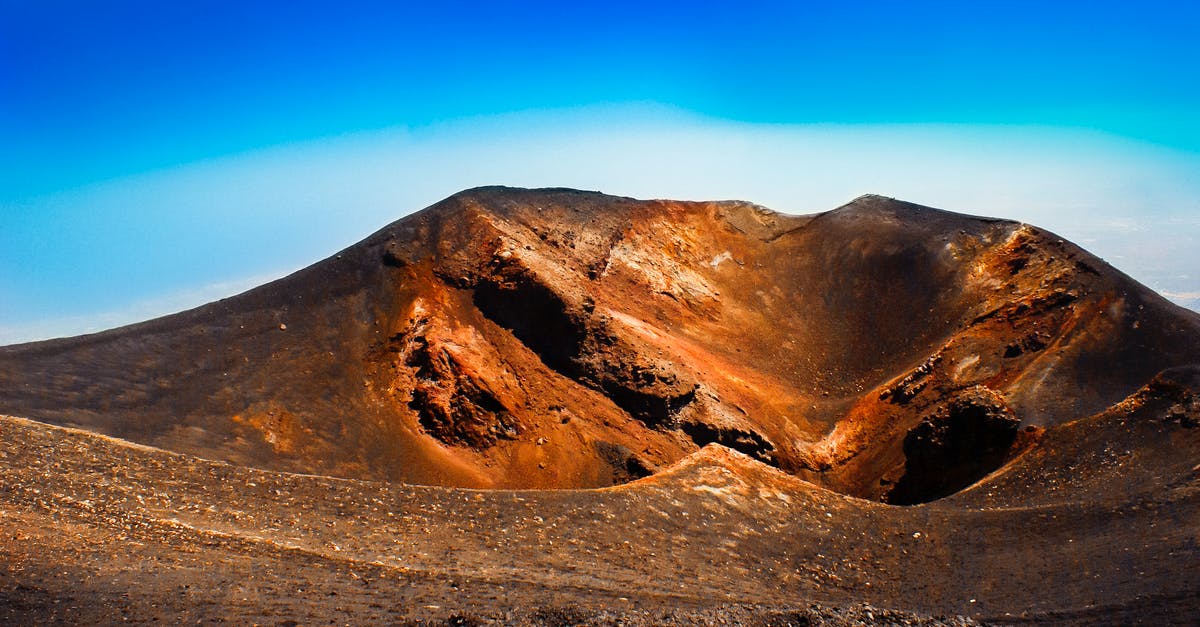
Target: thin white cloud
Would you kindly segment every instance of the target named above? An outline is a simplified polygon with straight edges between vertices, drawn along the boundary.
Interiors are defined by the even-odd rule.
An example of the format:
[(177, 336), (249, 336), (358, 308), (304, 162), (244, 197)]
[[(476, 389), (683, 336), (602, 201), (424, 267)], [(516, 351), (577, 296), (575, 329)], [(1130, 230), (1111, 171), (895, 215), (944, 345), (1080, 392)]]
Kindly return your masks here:
[[(88, 303), (78, 303), (81, 314), (48, 321), (0, 319), (0, 342), (80, 332), (149, 317), (231, 293), (213, 286), (231, 281), (248, 288), (271, 268), (304, 266), (358, 240), (391, 221), (464, 188), (491, 184), (574, 187), (636, 197), (696, 199), (747, 199), (791, 214), (826, 211), (862, 193), (877, 193), (962, 212), (1007, 217), (1036, 224), (1078, 242), (1150, 286), (1178, 295), (1200, 291), (1200, 280), (1180, 279), (1180, 271), (1200, 266), (1200, 156), (1084, 130), (1010, 126), (926, 125), (890, 126), (787, 126), (740, 124), (700, 118), (665, 108), (617, 108), (498, 116), (415, 129), (390, 129), (268, 149), (105, 183), (65, 193), (22, 201), (21, 211), (68, 215), (73, 229), (90, 237), (75, 246), (93, 253), (87, 262), (104, 264), (141, 240), (168, 239), (170, 246), (148, 247), (141, 254), (167, 271), (178, 258), (213, 266), (208, 279), (189, 277), (171, 294), (146, 292), (121, 311), (92, 315)], [(117, 218), (129, 227), (105, 240), (100, 227)], [(0, 253), (0, 271), (17, 272), (36, 258), (7, 264)], [(14, 227), (0, 238), (35, 237)]]

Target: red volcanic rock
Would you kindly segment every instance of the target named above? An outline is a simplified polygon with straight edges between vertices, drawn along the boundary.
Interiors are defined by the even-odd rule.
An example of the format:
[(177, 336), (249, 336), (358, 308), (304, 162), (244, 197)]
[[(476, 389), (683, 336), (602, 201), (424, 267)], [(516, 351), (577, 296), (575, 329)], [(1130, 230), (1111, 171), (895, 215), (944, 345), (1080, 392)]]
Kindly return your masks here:
[(934, 500), (951, 494), (974, 483), (1006, 461), (1020, 428), (1020, 420), (1011, 412), (1000, 393), (982, 386), (978, 386), (953, 394), (949, 400), (910, 430), (904, 437), (903, 446), (905, 461), (904, 473), (886, 496), (888, 503), (911, 504)]
[[(1137, 390), (1162, 369), (1198, 361), (1199, 317), (1160, 298), (1084, 251), (1032, 226), (955, 214), (870, 195), (818, 216), (785, 216), (748, 203), (643, 201), (578, 191), (484, 188), (466, 191), (392, 224), (364, 241), (290, 277), (192, 311), (95, 335), (0, 349), (0, 411), (88, 429), (159, 447), (263, 468), (427, 484), (485, 487), (586, 487), (610, 485), (676, 461), (707, 443), (717, 442), (834, 490), (885, 499), (905, 474), (912, 447), (940, 459), (913, 430), (932, 428), (927, 416), (971, 388), (986, 390), (1021, 423), (1048, 427), (1098, 412)], [(990, 439), (953, 454), (975, 480), (1007, 459)]]
[[(148, 622), (269, 622), (286, 615), (371, 623), (435, 619), (454, 624), (680, 624), (907, 621), (964, 623), (927, 615), (1074, 622), (1187, 621), (1200, 609), (1197, 538), (1200, 507), (1200, 316), (1170, 303), (1071, 243), (1027, 224), (956, 214), (871, 195), (817, 216), (787, 216), (744, 202), (641, 201), (576, 190), (471, 189), (391, 224), (362, 242), (291, 276), (194, 310), (98, 334), (0, 348), (0, 412), (31, 419), (1, 418), (0, 546), (11, 568), (0, 576), (0, 618), (15, 623), (111, 621), (118, 611)], [(78, 604), (67, 571), (80, 573), (96, 603)], [(182, 590), (226, 599), (224, 606), (180, 596)]]

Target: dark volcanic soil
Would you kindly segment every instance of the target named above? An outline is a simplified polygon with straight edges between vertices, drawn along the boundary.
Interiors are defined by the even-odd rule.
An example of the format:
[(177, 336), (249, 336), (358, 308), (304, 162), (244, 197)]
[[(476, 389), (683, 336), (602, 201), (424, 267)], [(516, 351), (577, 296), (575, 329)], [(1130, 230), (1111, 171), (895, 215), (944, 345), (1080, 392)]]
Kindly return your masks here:
[(784, 216), (747, 203), (642, 201), (567, 190), (486, 188), (455, 195), (290, 278), (195, 310), (96, 335), (0, 348), (0, 412), (21, 417), (0, 419), (0, 619), (16, 623), (158, 621), (274, 624), (448, 622), (452, 624), (830, 624), (936, 622), (1186, 623), (1200, 611), (1200, 428), (1200, 316), (1176, 307), (1075, 246), (1029, 225), (959, 215), (870, 195), (817, 216)]

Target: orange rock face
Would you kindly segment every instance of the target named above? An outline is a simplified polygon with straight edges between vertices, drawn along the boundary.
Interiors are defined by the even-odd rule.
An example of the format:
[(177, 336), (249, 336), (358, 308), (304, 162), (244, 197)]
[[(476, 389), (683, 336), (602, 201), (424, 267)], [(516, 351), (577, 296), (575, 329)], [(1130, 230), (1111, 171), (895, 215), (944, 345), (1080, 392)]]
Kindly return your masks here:
[(0, 415), (0, 486), (0, 621), (16, 624), (111, 621), (277, 623), (284, 617), (377, 624), (403, 620), (455, 624), (969, 624), (969, 619), (1079, 623), (1189, 623), (1200, 609), (1200, 547), (1200, 315), (1174, 306), (1088, 253), (1035, 226), (966, 216), (870, 195), (818, 216), (785, 216), (748, 203), (643, 201), (578, 191), (483, 188), (460, 193), (290, 277), (194, 310), (94, 335), (0, 348)]
[[(464, 487), (571, 488), (612, 485), (651, 473), (714, 441), (830, 489), (868, 498), (921, 503), (953, 489), (913, 479), (923, 464), (948, 464), (958, 490), (1010, 460), (1020, 426), (1048, 428), (1092, 414), (1122, 400), (1164, 369), (1199, 361), (1200, 318), (1160, 298), (1084, 251), (1032, 226), (959, 215), (871, 195), (819, 216), (785, 216), (748, 203), (642, 201), (577, 191), (483, 188), (462, 193), (388, 226), (361, 243), (290, 277), (196, 310), (92, 336), (9, 347), (0, 352), (0, 411), (80, 427), (155, 446), (267, 469)], [(992, 411), (954, 410), (970, 390), (987, 396)]]

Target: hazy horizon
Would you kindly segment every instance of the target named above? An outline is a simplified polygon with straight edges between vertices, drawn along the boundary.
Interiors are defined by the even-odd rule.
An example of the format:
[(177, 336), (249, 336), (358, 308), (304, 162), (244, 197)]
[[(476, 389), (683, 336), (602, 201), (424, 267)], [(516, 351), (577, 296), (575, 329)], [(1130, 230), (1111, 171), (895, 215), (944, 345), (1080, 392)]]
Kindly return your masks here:
[(490, 184), (575, 187), (634, 197), (749, 200), (789, 214), (827, 211), (863, 193), (876, 193), (949, 210), (1017, 219), (1055, 231), (1183, 306), (1200, 310), (1200, 84), (1182, 79), (1200, 59), (1200, 44), (1189, 34), (1198, 10), (1170, 3), (1140, 6), (1016, 3), (971, 8), (948, 2), (810, 7), (765, 2), (734, 10), (635, 4), (407, 6), (361, 2), (336, 9), (303, 3), (279, 7), (219, 2), (182, 6), (128, 0), (94, 8), (62, 3), (4, 3), (0, 13), (0, 217), (0, 344), (96, 331), (190, 308), (290, 273), (352, 244), (394, 220), (466, 188)]

